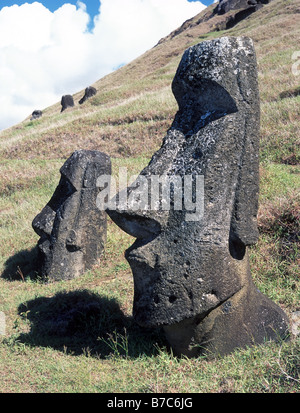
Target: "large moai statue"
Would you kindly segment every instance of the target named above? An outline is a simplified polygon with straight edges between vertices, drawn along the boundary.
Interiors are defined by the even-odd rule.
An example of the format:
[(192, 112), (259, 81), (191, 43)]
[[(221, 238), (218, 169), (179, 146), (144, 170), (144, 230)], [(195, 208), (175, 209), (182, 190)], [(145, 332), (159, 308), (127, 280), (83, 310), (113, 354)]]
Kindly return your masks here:
[[(259, 186), (259, 142), (260, 110), (256, 59), (252, 40), (246, 37), (225, 37), (202, 42), (185, 51), (172, 84), (173, 93), (178, 103), (179, 109), (161, 147), (153, 156), (149, 164), (134, 183), (110, 201), (107, 211), (110, 216), (123, 230), (136, 237), (136, 242), (124, 253), (132, 269), (134, 280), (133, 316), (139, 324), (146, 327), (162, 326), (174, 353), (192, 357), (204, 353), (224, 355), (238, 348), (286, 337), (288, 333), (288, 319), (282, 310), (256, 288), (251, 277), (247, 247), (256, 243), (258, 239), (257, 218)], [(161, 207), (168, 204), (163, 198), (158, 202), (152, 202), (157, 195), (153, 187), (158, 178), (162, 182), (173, 182), (169, 191), (170, 208)], [(192, 186), (184, 183), (190, 181), (186, 178), (192, 178)], [(183, 190), (178, 198), (180, 182)]]
[(40, 267), (42, 276), (49, 280), (71, 279), (80, 275), (94, 265), (102, 254), (106, 240), (107, 228), (107, 217), (105, 211), (100, 211), (95, 204), (100, 189), (97, 185), (97, 179), (102, 175), (111, 175), (111, 162), (109, 156), (101, 152), (95, 151), (79, 150), (72, 154), (60, 169), (61, 179), (51, 199), (43, 209), (34, 219), (32, 223), (33, 228), (40, 237), (38, 242)]

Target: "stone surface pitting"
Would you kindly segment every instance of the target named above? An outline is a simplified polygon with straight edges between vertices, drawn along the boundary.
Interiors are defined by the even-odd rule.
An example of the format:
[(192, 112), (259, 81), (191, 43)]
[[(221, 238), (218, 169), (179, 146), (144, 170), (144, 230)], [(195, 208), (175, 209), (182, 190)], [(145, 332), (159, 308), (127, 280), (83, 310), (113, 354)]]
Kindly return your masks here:
[[(286, 315), (278, 306), (257, 290), (251, 278), (247, 247), (256, 243), (258, 238), (257, 217), (259, 186), (259, 142), (260, 110), (256, 58), (252, 40), (246, 37), (224, 37), (216, 40), (205, 41), (185, 51), (171, 86), (179, 108), (171, 127), (167, 132), (161, 147), (153, 156), (149, 164), (140, 174), (150, 181), (152, 176), (204, 176), (204, 216), (193, 222), (186, 219), (187, 211), (183, 205), (182, 210), (145, 210), (127, 207), (108, 208), (107, 212), (122, 229), (136, 237), (136, 242), (125, 252), (134, 276), (134, 296), (133, 313), (136, 321), (146, 327), (163, 326), (167, 337), (175, 353), (193, 356), (203, 352), (215, 354), (227, 354), (236, 348), (285, 337), (288, 332), (288, 323)], [(138, 185), (134, 183), (126, 190), (132, 202), (139, 197)]]

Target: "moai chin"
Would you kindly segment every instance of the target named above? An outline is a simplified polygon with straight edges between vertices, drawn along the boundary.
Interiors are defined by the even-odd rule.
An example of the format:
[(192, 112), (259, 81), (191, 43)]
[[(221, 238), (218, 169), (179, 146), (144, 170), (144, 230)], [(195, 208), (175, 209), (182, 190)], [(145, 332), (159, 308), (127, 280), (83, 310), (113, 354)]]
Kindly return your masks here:
[(165, 136), (162, 146), (153, 156), (149, 164), (140, 174), (140, 182), (148, 183), (148, 202), (153, 192), (149, 189), (154, 177), (158, 177), (181, 178), (188, 176), (204, 178), (203, 191), (197, 194), (195, 184), (192, 194), (195, 210), (194, 218), (185, 201), (189, 191), (183, 185), (181, 210), (174, 196), (175, 189), (170, 190), (170, 208), (137, 208), (141, 197), (141, 186), (137, 181), (126, 189), (128, 202), (120, 205), (121, 193), (112, 200), (107, 212), (122, 229), (137, 238), (133, 245), (126, 251), (126, 257), (132, 269), (134, 280), (134, 295), (133, 314), (136, 321), (143, 326), (163, 326), (167, 338), (175, 354), (193, 357), (203, 353), (224, 355), (238, 348), (286, 337), (288, 333), (288, 320), (284, 312), (256, 288), (251, 278), (247, 247), (256, 243), (258, 238), (257, 219), (259, 184), (259, 137), (260, 111), (256, 59), (252, 40), (246, 37), (224, 37), (214, 40), (201, 42), (185, 51), (172, 84), (172, 89), (179, 108), (172, 125)]
[(107, 216), (105, 212), (98, 209), (96, 205), (96, 200), (100, 190), (97, 186), (97, 179), (102, 175), (111, 175), (111, 164), (109, 156), (97, 151), (80, 150), (73, 153), (60, 169), (61, 179), (51, 199), (43, 209), (34, 219), (32, 223), (33, 228), (40, 237), (38, 242), (40, 270), (42, 276), (49, 280), (71, 279), (80, 275), (94, 265), (102, 254), (106, 240), (107, 228)]

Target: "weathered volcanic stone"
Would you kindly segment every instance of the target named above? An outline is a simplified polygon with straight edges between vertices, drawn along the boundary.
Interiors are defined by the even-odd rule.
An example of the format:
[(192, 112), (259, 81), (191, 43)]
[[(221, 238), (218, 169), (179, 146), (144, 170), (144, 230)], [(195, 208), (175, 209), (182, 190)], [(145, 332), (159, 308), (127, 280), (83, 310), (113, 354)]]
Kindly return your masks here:
[(106, 154), (96, 151), (79, 150), (73, 153), (60, 170), (61, 179), (50, 201), (34, 219), (32, 225), (36, 233), (41, 237), (38, 243), (41, 275), (50, 280), (70, 279), (80, 275), (95, 264), (103, 252), (106, 240), (107, 226), (107, 217), (105, 212), (99, 210), (96, 206), (96, 199), (100, 190), (96, 185), (97, 178), (102, 175), (108, 175), (112, 172), (110, 159)]
[(222, 15), (231, 11), (237, 11), (230, 14), (228, 18), (221, 22), (220, 22), (218, 27), (220, 31), (221, 30), (228, 29), (234, 27), (238, 23), (249, 16), (253, 13), (260, 9), (263, 5), (267, 4), (272, 0), (220, 0), (214, 10), (214, 14)]
[[(179, 107), (173, 123), (165, 136), (162, 146), (153, 156), (149, 164), (140, 174), (150, 184), (154, 176), (182, 177), (187, 176), (204, 177), (204, 214), (199, 218), (191, 219), (184, 201), (182, 210), (172, 209), (138, 208), (141, 191), (138, 180), (125, 190), (129, 200), (128, 204), (117, 201), (125, 198), (121, 191), (112, 201), (107, 211), (111, 218), (124, 230), (138, 239), (125, 253), (132, 269), (134, 280), (134, 293), (133, 316), (139, 324), (147, 327), (162, 326), (175, 354), (195, 356), (200, 353), (225, 354), (237, 348), (285, 337), (288, 331), (288, 322), (285, 313), (267, 297), (257, 290), (251, 278), (247, 247), (256, 243), (258, 238), (257, 219), (259, 184), (259, 138), (260, 110), (255, 51), (251, 39), (223, 37), (196, 45), (185, 51), (172, 84), (172, 88)], [(193, 195), (197, 206), (201, 201), (194, 186)], [(184, 187), (183, 200), (188, 196)]]
[(72, 95), (63, 95), (61, 99), (61, 107), (62, 105), (61, 113), (69, 107), (73, 107), (74, 105), (74, 101)]
[(83, 97), (79, 100), (79, 104), (83, 104), (86, 100), (95, 95), (96, 95), (97, 91), (94, 87), (90, 86), (85, 89), (85, 93)]
[(224, 14), (231, 10), (235, 10), (248, 8), (251, 7), (260, 8), (263, 4), (267, 4), (272, 0), (220, 0), (215, 9), (214, 10), (215, 13), (220, 14)]

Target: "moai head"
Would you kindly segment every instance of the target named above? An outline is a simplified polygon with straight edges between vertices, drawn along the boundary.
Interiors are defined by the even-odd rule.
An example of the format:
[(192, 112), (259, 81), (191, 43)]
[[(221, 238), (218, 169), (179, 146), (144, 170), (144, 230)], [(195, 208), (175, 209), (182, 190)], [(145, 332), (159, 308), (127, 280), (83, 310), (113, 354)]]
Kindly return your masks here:
[(74, 102), (73, 97), (72, 95), (63, 95), (61, 99), (61, 107), (62, 105), (61, 112), (62, 112), (68, 108), (68, 107), (72, 107), (74, 106)]
[(110, 159), (106, 154), (96, 151), (80, 150), (73, 153), (60, 170), (61, 179), (50, 201), (34, 219), (32, 225), (36, 233), (41, 237), (38, 244), (41, 266), (41, 274), (50, 280), (70, 279), (80, 275), (96, 263), (103, 251), (106, 239), (107, 225), (106, 213), (98, 209), (96, 205), (96, 199), (100, 189), (96, 186), (97, 180), (101, 175), (111, 175), (111, 169)]
[(90, 86), (85, 89), (85, 93), (83, 97), (79, 100), (79, 104), (83, 104), (86, 100), (93, 96), (97, 93), (97, 91), (94, 87)]
[[(274, 303), (257, 291), (252, 281), (248, 263), (247, 246), (254, 244), (258, 238), (257, 222), (259, 170), (258, 158), (259, 138), (259, 99), (255, 53), (251, 39), (225, 37), (210, 41), (205, 41), (186, 50), (179, 65), (172, 87), (179, 109), (172, 125), (164, 139), (162, 146), (153, 156), (149, 164), (130, 187), (118, 194), (111, 202), (107, 212), (122, 229), (137, 238), (135, 243), (125, 252), (134, 276), (134, 295), (133, 314), (136, 321), (143, 326), (163, 326), (167, 337), (175, 353), (193, 356), (203, 352), (225, 354), (237, 347), (263, 342), (266, 338), (275, 339), (286, 334), (287, 322), (285, 314)], [(160, 179), (162, 198), (157, 197), (157, 183)]]

